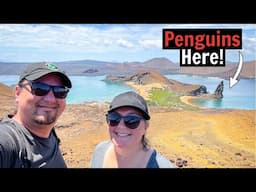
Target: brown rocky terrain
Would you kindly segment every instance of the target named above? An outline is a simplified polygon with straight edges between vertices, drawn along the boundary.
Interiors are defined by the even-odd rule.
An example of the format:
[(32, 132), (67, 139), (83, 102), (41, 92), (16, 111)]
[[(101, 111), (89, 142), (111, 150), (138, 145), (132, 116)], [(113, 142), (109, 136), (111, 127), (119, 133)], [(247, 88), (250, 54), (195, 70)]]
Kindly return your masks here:
[[(151, 114), (150, 127), (148, 130), (147, 136), (150, 141), (151, 145), (177, 165), (177, 167), (190, 168), (256, 168), (256, 158), (255, 110), (218, 110), (202, 109), (194, 111), (177, 110), (150, 106), (149, 109)], [(108, 103), (83, 103), (85, 104), (67, 105), (66, 109), (56, 125), (56, 130), (61, 140), (61, 149), (69, 168), (88, 168), (90, 159), (95, 146), (100, 141), (108, 139), (108, 132), (105, 120), (105, 114), (108, 108)], [(14, 99), (12, 89), (0, 84), (0, 100), (1, 104), (0, 117), (1, 118), (14, 110)], [(159, 84), (152, 83), (145, 85), (134, 85), (137, 91), (141, 93), (146, 93), (145, 86), (149, 89)], [(189, 103), (189, 98), (184, 100)]]
[[(190, 111), (179, 111), (156, 108), (150, 108), (152, 118), (147, 135), (151, 143), (151, 145), (177, 165), (181, 167), (206, 168), (230, 168), (234, 167), (243, 168), (249, 168), (256, 167), (255, 156), (255, 111), (233, 110), (223, 110), (219, 111), (213, 110), (201, 110), (196, 112)], [(104, 116), (108, 106), (105, 104), (91, 103), (93, 104), (75, 105), (69, 105), (62, 117), (58, 122), (57, 132), (62, 141), (61, 147), (65, 158), (69, 167), (78, 168), (85, 168), (89, 167), (89, 162), (94, 148), (100, 141), (108, 139), (108, 131)], [(79, 123), (76, 119), (80, 119)]]
[(3, 115), (1, 114), (6, 114), (7, 112), (14, 111), (15, 109), (15, 104), (14, 89), (5, 85), (1, 83), (0, 84), (0, 114)]

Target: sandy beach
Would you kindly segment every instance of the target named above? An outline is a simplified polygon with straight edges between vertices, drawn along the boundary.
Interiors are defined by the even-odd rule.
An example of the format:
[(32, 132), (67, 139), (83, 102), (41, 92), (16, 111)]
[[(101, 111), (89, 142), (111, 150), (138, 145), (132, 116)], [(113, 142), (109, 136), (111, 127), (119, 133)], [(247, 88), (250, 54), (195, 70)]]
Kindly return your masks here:
[[(255, 110), (232, 110), (200, 109), (196, 111), (170, 109), (150, 106), (149, 108), (151, 115), (150, 126), (148, 130), (147, 136), (152, 146), (181, 168), (256, 168), (256, 135)], [(69, 104), (61, 117), (58, 121), (56, 126), (56, 130), (61, 140), (61, 149), (65, 159), (69, 168), (88, 168), (91, 156), (96, 144), (103, 140), (109, 139), (108, 134), (107, 125), (105, 121), (105, 114), (108, 108), (108, 103), (104, 103), (94, 102), (96, 103), (73, 104)], [(14, 98), (9, 95), (0, 94), (1, 104), (0, 116), (1, 118), (15, 109), (14, 102)], [(182, 100), (189, 105), (189, 97), (183, 97)], [(137, 91), (142, 91), (141, 87), (137, 87)]]
[[(200, 107), (198, 106), (197, 106), (191, 103), (191, 100), (194, 98), (191, 96), (184, 96), (180, 97), (180, 100), (184, 103), (188, 105), (189, 105), (196, 107)], [(200, 108), (202, 108), (201, 106)]]

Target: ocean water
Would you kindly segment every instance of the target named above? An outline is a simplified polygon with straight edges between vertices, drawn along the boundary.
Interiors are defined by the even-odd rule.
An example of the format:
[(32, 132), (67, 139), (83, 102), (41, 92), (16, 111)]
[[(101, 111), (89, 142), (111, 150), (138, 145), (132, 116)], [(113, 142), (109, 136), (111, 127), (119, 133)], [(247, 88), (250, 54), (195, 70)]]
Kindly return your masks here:
[[(117, 95), (123, 92), (127, 91), (134, 90), (132, 87), (119, 83), (112, 83), (103, 81), (105, 78), (105, 76), (70, 76), (70, 78), (72, 82), (72, 88), (69, 93), (67, 97), (67, 104), (79, 104), (79, 103), (96, 101), (105, 102), (109, 102)], [(19, 76), (15, 75), (0, 75), (0, 82), (1, 82), (9, 86), (13, 85), (17, 83), (19, 79)]]
[(12, 86), (10, 85), (15, 85), (19, 80), (19, 76), (15, 75), (0, 75), (0, 82), (6, 84), (4, 85)]
[(113, 83), (102, 81), (106, 77), (104, 76), (95, 76), (91, 77), (87, 76), (71, 76), (70, 78), (72, 82), (73, 86), (69, 94), (67, 99), (67, 103), (73, 104), (94, 101), (99, 101), (103, 102), (107, 101), (109, 102), (117, 95), (121, 93), (126, 91), (133, 90), (133, 88), (129, 86), (119, 83)]
[[(218, 100), (208, 100), (210, 101), (198, 100), (192, 102), (203, 107), (213, 108), (242, 109), (256, 109), (256, 93), (255, 89), (256, 85), (256, 79), (240, 79), (236, 85), (229, 89), (229, 81), (218, 78), (212, 77), (203, 77), (187, 75), (166, 75), (167, 78), (177, 80), (184, 83), (197, 84), (206, 86), (209, 93), (213, 93), (220, 82), (223, 81), (224, 85), (223, 98)], [(67, 98), (67, 103), (70, 104), (80, 103), (94, 101), (102, 101), (100, 102), (110, 101), (118, 94), (129, 90), (133, 90), (133, 88), (129, 86), (119, 83), (109, 83), (102, 80), (106, 77), (104, 76), (96, 76), (92, 77), (84, 76), (70, 76), (73, 86)], [(14, 85), (18, 80), (18, 76), (14, 75), (0, 75), (0, 82), (1, 82), (7, 85)]]
[(250, 110), (252, 109), (256, 109), (256, 90), (255, 92), (256, 84), (256, 79), (240, 79), (238, 83), (231, 88), (229, 86), (229, 80), (225, 80), (220, 78), (212, 77), (203, 77), (187, 75), (166, 75), (167, 78), (177, 80), (184, 83), (204, 85), (207, 87), (207, 91), (210, 93), (214, 93), (215, 90), (218, 84), (222, 81), (224, 82), (224, 89), (223, 93), (224, 97), (222, 99), (214, 100), (197, 100), (191, 101), (195, 104), (204, 107), (211, 108), (234, 109), (246, 109)]

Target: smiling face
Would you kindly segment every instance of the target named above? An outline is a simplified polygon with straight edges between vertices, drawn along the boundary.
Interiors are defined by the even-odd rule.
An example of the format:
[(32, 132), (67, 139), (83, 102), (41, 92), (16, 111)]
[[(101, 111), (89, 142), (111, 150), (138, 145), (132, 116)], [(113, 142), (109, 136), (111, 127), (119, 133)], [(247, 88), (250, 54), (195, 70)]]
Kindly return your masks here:
[[(43, 129), (47, 127), (49, 128), (53, 126), (58, 118), (64, 110), (66, 105), (66, 99), (60, 99), (55, 97), (52, 90), (43, 96), (38, 96), (31, 94), (31, 85), (26, 85), (23, 87), (16, 86), (16, 101), (18, 106), (17, 110), (17, 114), (15, 115), (15, 119), (17, 120), (32, 131), (38, 129)], [(63, 84), (59, 76), (52, 74), (44, 76), (35, 82), (40, 82), (51, 85), (57, 85), (62, 86)], [(26, 84), (26, 81), (22, 82)]]
[(148, 127), (148, 123), (144, 120), (141, 112), (135, 108), (131, 107), (123, 107), (116, 109), (114, 112), (122, 116), (132, 115), (136, 115), (137, 116), (142, 117), (142, 119), (139, 124), (137, 128), (133, 129), (128, 128), (125, 124), (123, 117), (117, 126), (111, 126), (108, 122), (109, 128), (109, 133), (112, 141), (115, 147), (122, 149), (140, 148), (142, 146), (141, 139), (142, 141), (142, 136), (145, 134)]

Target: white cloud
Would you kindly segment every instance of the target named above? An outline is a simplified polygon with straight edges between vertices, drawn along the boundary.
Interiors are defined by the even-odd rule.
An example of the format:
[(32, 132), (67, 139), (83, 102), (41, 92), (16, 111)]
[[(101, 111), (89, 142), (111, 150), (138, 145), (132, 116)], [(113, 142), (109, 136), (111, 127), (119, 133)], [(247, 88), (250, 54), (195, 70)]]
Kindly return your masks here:
[(252, 60), (256, 60), (256, 37), (252, 38), (244, 38), (243, 41), (243, 49), (244, 55), (248, 56), (246, 57), (255, 58)]
[[(134, 25), (136, 26), (128, 25), (109, 25), (109, 27), (105, 29), (98, 28), (93, 25), (86, 24), (82, 25), (72, 24), (69, 25), (65, 24), (51, 24), (45, 25), (41, 24), (33, 25), (28, 24), (26, 25), (9, 25), (5, 25), (1, 24), (0, 27), (0, 42), (1, 46), (8, 47), (41, 48), (65, 50), (67, 51), (71, 50), (75, 50), (79, 51), (83, 50), (100, 52), (101, 51), (116, 50), (119, 46), (130, 49), (135, 46), (139, 46), (138, 41), (145, 38), (151, 38), (155, 36), (154, 31), (150, 32), (146, 32), (148, 27), (147, 25)], [(154, 28), (154, 26), (152, 25), (149, 27)]]
[(117, 42), (117, 44), (121, 46), (121, 47), (130, 48), (134, 47), (134, 45), (130, 42), (127, 41), (123, 39), (118, 39)]
[(162, 46), (162, 41), (161, 39), (158, 39), (154, 40), (145, 40), (139, 41), (139, 43), (142, 47), (147, 48), (161, 48)]
[(92, 57), (97, 54), (106, 55), (116, 54), (117, 55), (124, 55), (123, 57), (129, 53), (135, 58), (137, 53), (137, 58), (144, 57), (155, 57), (170, 53), (166, 51), (163, 54), (162, 45), (162, 29), (165, 28), (243, 28), (243, 46), (245, 54), (248, 54), (252, 57), (256, 50), (256, 42), (255, 37), (256, 25), (242, 24), (160, 24), (0, 24), (0, 50), (1, 48), (0, 58), (8, 58), (8, 55), (16, 53), (22, 55), (22, 51), (33, 50), (34, 55), (39, 55), (46, 50), (53, 53), (58, 52), (58, 57), (61, 55), (70, 55), (73, 53), (83, 55), (91, 55)]

